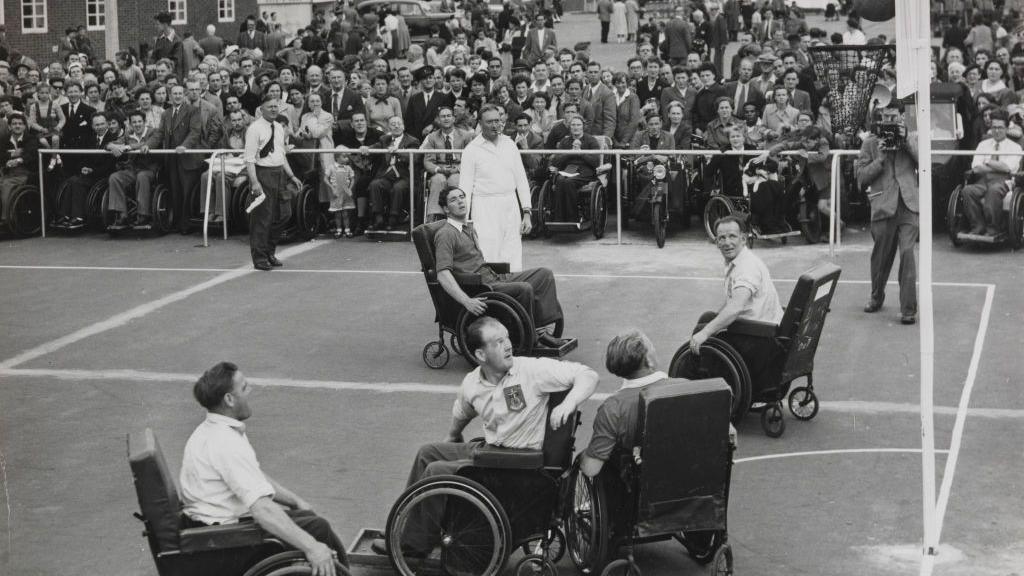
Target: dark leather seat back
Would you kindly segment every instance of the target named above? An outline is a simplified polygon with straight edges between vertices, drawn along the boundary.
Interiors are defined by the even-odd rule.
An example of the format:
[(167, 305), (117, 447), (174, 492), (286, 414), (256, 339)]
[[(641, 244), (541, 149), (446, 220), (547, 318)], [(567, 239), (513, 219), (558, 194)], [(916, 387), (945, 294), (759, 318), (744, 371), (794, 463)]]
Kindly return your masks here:
[(824, 323), (841, 274), (841, 268), (831, 263), (822, 263), (802, 274), (798, 280), (779, 326), (777, 336), (784, 338), (788, 352), (783, 370), (782, 381), (788, 382), (797, 377), (810, 373)]
[(429, 282), (436, 280), (436, 272), (435, 268), (436, 258), (434, 244), (434, 237), (437, 231), (446, 224), (445, 220), (419, 225), (413, 231), (413, 239), (421, 264), (421, 268)]
[(176, 550), (180, 548), (181, 505), (175, 481), (169, 470), (160, 446), (151, 429), (147, 428), (142, 434), (128, 434), (128, 457), (142, 515), (148, 526), (147, 530), (153, 555)]
[(551, 411), (563, 401), (569, 392), (565, 391), (550, 394), (548, 404), (548, 417), (543, 448), (544, 458), (544, 466), (565, 469), (571, 467), (574, 449), (575, 432), (581, 416), (577, 410), (567, 422), (556, 430), (552, 429), (550, 418)]

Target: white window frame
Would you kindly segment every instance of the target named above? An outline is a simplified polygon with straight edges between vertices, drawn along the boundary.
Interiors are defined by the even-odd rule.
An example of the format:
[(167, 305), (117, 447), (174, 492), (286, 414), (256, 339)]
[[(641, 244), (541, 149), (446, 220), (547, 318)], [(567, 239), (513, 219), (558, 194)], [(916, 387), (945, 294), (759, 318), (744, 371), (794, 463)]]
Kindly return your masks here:
[(234, 22), (236, 18), (235, 16), (236, 10), (236, 0), (218, 0), (218, 22), (223, 23), (227, 23)]
[[(48, 33), (48, 17), (47, 0), (20, 0), (19, 11), (19, 17), (21, 25), (21, 32), (27, 34)], [(27, 4), (33, 6), (33, 24), (40, 15), (42, 16), (42, 27), (24, 27), (25, 20), (24, 11)]]
[(167, 9), (172, 18), (171, 25), (183, 25), (187, 24), (187, 0), (167, 0)]
[[(86, 8), (86, 14), (85, 19), (87, 30), (92, 31), (104, 31), (106, 28), (106, 11), (107, 7), (106, 0), (85, 0)], [(103, 24), (97, 25), (90, 24), (89, 20), (90, 18), (89, 9), (90, 5), (95, 6), (97, 11), (94, 15), (96, 19), (102, 18)]]

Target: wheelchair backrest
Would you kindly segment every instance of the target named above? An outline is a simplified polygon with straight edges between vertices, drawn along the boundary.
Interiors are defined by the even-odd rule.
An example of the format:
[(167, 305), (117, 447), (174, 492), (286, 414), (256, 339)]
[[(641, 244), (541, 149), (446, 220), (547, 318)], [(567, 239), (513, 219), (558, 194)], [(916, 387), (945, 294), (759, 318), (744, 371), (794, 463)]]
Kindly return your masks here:
[(420, 261), (422, 270), (427, 277), (427, 281), (434, 281), (436, 272), (435, 268), (436, 262), (436, 257), (434, 243), (434, 237), (437, 231), (446, 224), (445, 220), (435, 222), (427, 223), (416, 227), (413, 231), (413, 239)]
[(831, 263), (822, 263), (802, 274), (797, 282), (779, 327), (777, 335), (783, 338), (787, 353), (783, 369), (782, 382), (788, 382), (797, 377), (810, 373), (825, 319), (827, 314), (841, 274), (841, 268)]
[(544, 459), (544, 467), (566, 469), (571, 467), (574, 450), (575, 431), (579, 424), (579, 415), (578, 411), (562, 426), (555, 430), (551, 428), (550, 415), (551, 411), (563, 401), (569, 392), (565, 391), (550, 394), (548, 402), (548, 416), (543, 447)]
[(128, 434), (128, 457), (142, 516), (147, 524), (147, 531), (154, 556), (160, 553), (179, 549), (179, 532), (181, 525), (181, 505), (175, 481), (168, 468), (158, 441), (151, 429), (147, 428), (142, 434)]
[(636, 529), (640, 537), (671, 534), (681, 530), (719, 530), (725, 528), (731, 461), (729, 430), (731, 410), (731, 389), (722, 378), (702, 380), (667, 379), (644, 388), (640, 394), (639, 427), (640, 463), (637, 484)]

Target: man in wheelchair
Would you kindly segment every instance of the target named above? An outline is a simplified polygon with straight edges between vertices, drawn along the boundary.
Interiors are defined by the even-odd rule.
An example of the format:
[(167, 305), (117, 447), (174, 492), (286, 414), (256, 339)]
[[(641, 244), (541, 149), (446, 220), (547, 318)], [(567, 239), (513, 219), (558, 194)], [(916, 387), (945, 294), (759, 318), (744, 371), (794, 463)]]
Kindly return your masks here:
[(27, 132), (27, 120), (21, 112), (13, 112), (6, 117), (9, 131), (9, 138), (0, 143), (0, 208), (6, 216), (8, 209), (8, 203), (14, 190), (28, 183), (33, 183), (35, 178), (38, 174), (38, 151), (40, 144), (38, 138)]
[(552, 220), (560, 222), (576, 222), (580, 220), (579, 207), (579, 190), (585, 185), (595, 180), (600, 160), (600, 153), (588, 154), (581, 153), (582, 150), (600, 150), (600, 145), (595, 137), (584, 133), (584, 119), (580, 116), (575, 116), (569, 122), (569, 134), (558, 143), (558, 150), (570, 150), (574, 153), (556, 155), (552, 160), (549, 169), (554, 177), (553, 189)]
[[(483, 315), (469, 326), (466, 345), (480, 365), (463, 379), (453, 405), (451, 426), (445, 441), (425, 444), (419, 448), (409, 475), (407, 487), (427, 477), (457, 474), (461, 468), (472, 465), (474, 453), (483, 446), (536, 450), (542, 450), (547, 422), (549, 394), (569, 390), (564, 400), (550, 411), (551, 427), (557, 429), (571, 418), (578, 406), (594, 393), (599, 377), (595, 371), (582, 364), (545, 358), (515, 357), (507, 329), (497, 319)], [(433, 515), (440, 516), (441, 510), (425, 510), (411, 518), (405, 529), (401, 554), (407, 557), (427, 557), (438, 542), (432, 542), (427, 528)], [(467, 425), (478, 415), (482, 418), (484, 442), (464, 442), (462, 434)], [(373, 551), (383, 555), (388, 554), (387, 542), (378, 538), (372, 544)]]
[(531, 316), (538, 331), (538, 344), (544, 347), (559, 348), (565, 341), (550, 335), (541, 329), (554, 323), (563, 318), (562, 308), (558, 300), (554, 276), (548, 268), (534, 268), (511, 274), (497, 274), (485, 261), (479, 248), (476, 233), (471, 223), (466, 220), (468, 209), (465, 192), (461, 189), (452, 187), (441, 191), (438, 201), (446, 215), (448, 224), (440, 228), (434, 236), (437, 278), (443, 289), (458, 303), (475, 316), (487, 310), (483, 299), (470, 297), (459, 285), (456, 277), (466, 274), (479, 275), (484, 283), (490, 285), (493, 290), (513, 297)]
[(1007, 183), (1013, 176), (1020, 164), (1020, 157), (1011, 155), (1001, 157), (999, 152), (1022, 152), (1021, 146), (1007, 138), (1008, 116), (1004, 110), (994, 110), (991, 114), (991, 138), (982, 141), (977, 148), (978, 155), (974, 156), (971, 168), (972, 173), (978, 176), (977, 181), (963, 187), (964, 204), (971, 227), (969, 233), (977, 235), (998, 236), (1005, 228), (1003, 217), (1003, 199), (1010, 189)]

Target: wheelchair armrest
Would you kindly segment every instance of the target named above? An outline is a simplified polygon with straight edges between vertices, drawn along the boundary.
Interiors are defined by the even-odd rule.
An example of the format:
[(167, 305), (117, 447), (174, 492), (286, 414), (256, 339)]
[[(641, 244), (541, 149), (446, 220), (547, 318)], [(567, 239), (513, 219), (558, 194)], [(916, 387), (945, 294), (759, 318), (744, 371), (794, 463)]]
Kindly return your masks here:
[(477, 467), (499, 469), (541, 469), (544, 465), (544, 453), (540, 450), (519, 449), (507, 448), (485, 444), (476, 448), (473, 453), (473, 465)]
[(465, 274), (452, 272), (452, 274), (458, 284), (462, 287), (470, 286), (470, 287), (483, 285), (482, 276), (478, 274)]
[(494, 273), (499, 274), (505, 274), (510, 273), (510, 263), (504, 262), (497, 262), (493, 263), (487, 263), (487, 266), (491, 268)]
[(183, 553), (192, 553), (255, 546), (263, 543), (266, 535), (256, 522), (251, 519), (244, 519), (235, 524), (215, 525), (184, 529), (180, 531), (180, 548)]
[(613, 165), (610, 163), (603, 163), (597, 167), (596, 172), (599, 175), (606, 174), (611, 171)]
[(769, 338), (775, 337), (778, 330), (778, 325), (774, 323), (744, 319), (736, 319), (726, 330), (726, 332), (735, 334)]

